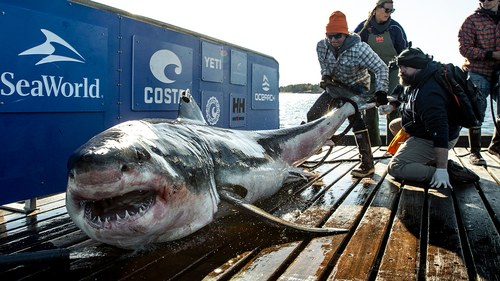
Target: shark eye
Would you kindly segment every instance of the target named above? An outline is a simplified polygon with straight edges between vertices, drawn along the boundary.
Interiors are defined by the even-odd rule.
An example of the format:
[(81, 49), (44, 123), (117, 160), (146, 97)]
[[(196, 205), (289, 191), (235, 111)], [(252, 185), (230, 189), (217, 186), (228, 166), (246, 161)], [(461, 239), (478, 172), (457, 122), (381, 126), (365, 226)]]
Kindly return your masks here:
[(123, 172), (127, 172), (129, 169), (130, 168), (126, 165), (124, 165), (121, 167), (121, 171)]

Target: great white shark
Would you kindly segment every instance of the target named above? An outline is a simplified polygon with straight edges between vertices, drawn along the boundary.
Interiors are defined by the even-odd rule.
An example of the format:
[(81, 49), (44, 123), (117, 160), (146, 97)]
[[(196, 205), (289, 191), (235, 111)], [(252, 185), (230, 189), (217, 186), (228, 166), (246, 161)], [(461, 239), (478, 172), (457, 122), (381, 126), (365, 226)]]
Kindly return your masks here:
[(290, 175), (299, 171), (298, 166), (317, 152), (334, 134), (348, 116), (355, 113), (354, 107), (347, 103), (314, 122), (291, 128), (254, 131), (235, 130), (208, 126), (203, 117), (200, 109), (188, 91), (185, 91), (180, 102), (179, 113), (177, 120), (163, 119), (149, 119), (128, 121), (115, 126), (95, 136), (75, 151), (68, 160), (68, 172), (66, 204), (69, 215), (77, 226), (93, 239), (122, 248), (133, 249), (151, 243), (170, 241), (184, 237), (209, 224), (215, 216), (228, 210), (221, 207), (221, 199), (242, 209), (259, 215), (270, 220), (299, 230), (322, 233), (332, 233), (346, 231), (339, 229), (309, 228), (294, 225), (274, 217), (251, 205), (255, 201), (269, 197), (277, 192)]

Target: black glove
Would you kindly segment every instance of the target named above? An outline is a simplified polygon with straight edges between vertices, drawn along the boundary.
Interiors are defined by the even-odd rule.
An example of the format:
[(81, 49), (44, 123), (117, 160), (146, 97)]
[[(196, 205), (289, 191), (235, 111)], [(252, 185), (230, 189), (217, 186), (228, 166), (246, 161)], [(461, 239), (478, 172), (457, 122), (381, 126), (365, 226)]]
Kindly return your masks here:
[(321, 81), (319, 85), (320, 85), (320, 89), (321, 88), (324, 90), (326, 90), (326, 86), (328, 85), (332, 85), (334, 84), (332, 80), (332, 76), (327, 75), (323, 75)]
[(379, 107), (380, 105), (384, 105), (388, 104), (387, 93), (383, 91), (378, 91), (375, 93), (376, 101), (376, 106)]
[(398, 67), (396, 59), (391, 60), (388, 64), (388, 68), (391, 69), (398, 69)]

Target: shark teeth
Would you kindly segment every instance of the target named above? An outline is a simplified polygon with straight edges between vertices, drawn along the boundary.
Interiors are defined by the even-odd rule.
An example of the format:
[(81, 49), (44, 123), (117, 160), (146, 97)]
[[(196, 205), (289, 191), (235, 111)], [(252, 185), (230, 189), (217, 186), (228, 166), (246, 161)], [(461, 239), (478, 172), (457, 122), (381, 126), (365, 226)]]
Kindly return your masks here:
[(80, 204), (84, 209), (84, 217), (89, 225), (95, 228), (100, 228), (109, 229), (117, 225), (122, 225), (128, 222), (133, 221), (143, 216), (154, 204), (156, 200), (156, 191), (152, 190), (147, 191), (136, 191), (121, 195), (122, 196), (107, 198), (96, 201), (81, 201)]

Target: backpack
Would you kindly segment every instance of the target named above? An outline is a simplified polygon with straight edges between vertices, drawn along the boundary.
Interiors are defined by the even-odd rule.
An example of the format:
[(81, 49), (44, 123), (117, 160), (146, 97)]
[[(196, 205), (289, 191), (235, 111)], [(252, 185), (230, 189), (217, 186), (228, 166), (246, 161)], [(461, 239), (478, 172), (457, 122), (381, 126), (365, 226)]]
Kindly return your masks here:
[(471, 80), (469, 80), (466, 73), (460, 68), (451, 64), (438, 63), (438, 69), (434, 74), (435, 79), (441, 87), (443, 87), (450, 97), (450, 103), (448, 115), (450, 124), (457, 125), (462, 127), (471, 128), (480, 126), (484, 120), (487, 103), (486, 96), (485, 94), (480, 92)]

